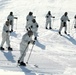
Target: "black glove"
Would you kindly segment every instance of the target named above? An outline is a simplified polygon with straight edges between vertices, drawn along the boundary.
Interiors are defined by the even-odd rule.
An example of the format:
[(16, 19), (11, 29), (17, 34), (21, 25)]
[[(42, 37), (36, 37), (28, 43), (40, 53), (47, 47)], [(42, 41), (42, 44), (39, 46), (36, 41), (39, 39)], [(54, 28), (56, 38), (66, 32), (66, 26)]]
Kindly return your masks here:
[(73, 27), (76, 28), (76, 26)]
[(27, 43), (30, 44), (30, 41)]
[(45, 16), (48, 18), (50, 16)]
[(54, 16), (53, 18), (55, 18)]
[(18, 19), (16, 16), (15, 19)]
[(33, 41), (33, 44), (35, 44), (35, 41)]
[(30, 27), (33, 28), (33, 26)]
[(9, 19), (6, 20), (9, 21)]
[(39, 27), (37, 24), (37, 29)]
[(36, 16), (33, 17), (36, 18)]
[(28, 19), (27, 20), (28, 22)]
[(71, 21), (69, 20), (68, 20), (69, 22)]
[(7, 29), (6, 33), (10, 32), (8, 31)]
[(63, 23), (63, 20), (62, 21)]
[(29, 30), (27, 29), (26, 29), (27, 31)]
[(37, 40), (37, 37), (35, 37), (34, 40)]

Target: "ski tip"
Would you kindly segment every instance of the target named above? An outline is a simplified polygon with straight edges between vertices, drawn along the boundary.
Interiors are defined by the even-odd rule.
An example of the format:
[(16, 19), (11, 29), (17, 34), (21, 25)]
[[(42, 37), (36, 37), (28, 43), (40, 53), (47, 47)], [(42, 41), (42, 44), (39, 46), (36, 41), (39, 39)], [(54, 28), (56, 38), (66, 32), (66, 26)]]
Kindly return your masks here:
[(33, 65), (37, 68), (38, 68), (38, 65)]
[(62, 34), (60, 34), (58, 35), (62, 36)]

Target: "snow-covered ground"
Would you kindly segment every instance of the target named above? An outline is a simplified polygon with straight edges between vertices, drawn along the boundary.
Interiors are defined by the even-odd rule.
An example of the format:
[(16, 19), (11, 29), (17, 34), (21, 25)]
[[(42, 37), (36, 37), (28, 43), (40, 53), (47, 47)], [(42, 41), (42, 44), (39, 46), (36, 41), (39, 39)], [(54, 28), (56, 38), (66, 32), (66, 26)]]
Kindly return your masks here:
[[(0, 42), (2, 38), (1, 37), (2, 36), (1, 34), (3, 26), (6, 20), (8, 15), (9, 15), (10, 11), (13, 11), (14, 15), (18, 17), (18, 20), (14, 20), (14, 31), (11, 35), (10, 39), (11, 41), (11, 45), (13, 49), (13, 51), (11, 52), (7, 51), (7, 48), (6, 51), (0, 51), (0, 75), (10, 75), (8, 74), (15, 75), (76, 75), (76, 50), (75, 52), (76, 46), (76, 32), (73, 27), (73, 23), (74, 15), (76, 15), (76, 0), (0, 0), (0, 33)], [(36, 19), (39, 25), (38, 36), (38, 41), (36, 41), (36, 45), (34, 46), (32, 54), (29, 61), (29, 65), (28, 65), (25, 67), (23, 67), (17, 66), (17, 61), (20, 55), (19, 46), (19, 44), (24, 33), (26, 33), (26, 30), (24, 29), (26, 24), (26, 17), (29, 12), (30, 11), (34, 12), (33, 13), (36, 17)], [(58, 30), (60, 26), (60, 18), (67, 10), (68, 14), (68, 15), (71, 21), (68, 24), (68, 28), (70, 24), (70, 36), (65, 35), (62, 30), (63, 37), (58, 34)], [(46, 30), (45, 27), (45, 17), (46, 13), (50, 10), (55, 17), (55, 19), (52, 19), (52, 25), (53, 29), (51, 30)], [(32, 47), (32, 45), (31, 44), (28, 53), (27, 51), (27, 56), (25, 57), (25, 61), (26, 63), (29, 54)], [(38, 68), (37, 68), (32, 65), (38, 65)], [(4, 46), (6, 49), (6, 44)], [(68, 29), (68, 33), (69, 33), (69, 29)]]

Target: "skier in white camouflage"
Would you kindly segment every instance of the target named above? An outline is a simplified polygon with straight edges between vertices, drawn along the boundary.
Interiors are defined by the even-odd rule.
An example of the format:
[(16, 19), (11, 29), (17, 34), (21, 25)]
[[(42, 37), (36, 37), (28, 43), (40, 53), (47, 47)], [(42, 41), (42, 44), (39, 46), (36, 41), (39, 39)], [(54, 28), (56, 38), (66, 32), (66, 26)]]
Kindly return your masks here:
[(19, 19), (16, 17), (14, 17), (13, 12), (10, 12), (10, 13), (7, 18), (7, 19), (10, 23), (11, 27), (11, 31), (13, 32), (14, 20), (15, 19)]
[(51, 18), (55, 18), (55, 17), (51, 15), (51, 11), (48, 11), (48, 12), (46, 16), (46, 29), (48, 29), (48, 23), (49, 25), (49, 29), (52, 29), (51, 24)]
[(65, 28), (64, 33), (67, 34), (67, 21), (70, 21), (67, 15), (69, 14), (66, 12), (65, 12), (63, 16), (61, 18), (61, 25), (59, 31), (60, 36), (61, 35), (61, 31), (64, 26)]
[(11, 51), (12, 51), (12, 48), (10, 46), (10, 34), (12, 31), (11, 32), (9, 28), (10, 24), (9, 21), (6, 21), (3, 28), (2, 35), (2, 40), (0, 50), (6, 50), (3, 48), (4, 42), (5, 44), (5, 41), (8, 46), (8, 50)]
[(76, 14), (74, 17), (74, 27), (76, 30)]
[(32, 21), (31, 28), (31, 32), (32, 30), (35, 37), (34, 39), (37, 40), (38, 32), (37, 33), (39, 25), (38, 24), (34, 18)]
[(26, 55), (27, 50), (28, 52), (28, 47), (30, 43), (35, 44), (35, 41), (33, 40), (32, 39), (33, 32), (32, 31), (28, 31), (27, 33), (23, 35), (22, 40), (20, 44), (20, 56), (18, 62), (19, 65), (22, 66), (26, 66), (26, 63), (24, 63), (24, 58)]
[(30, 27), (33, 19), (37, 17), (35, 16), (33, 16), (33, 12), (29, 12), (29, 13), (26, 18), (26, 29), (27, 31), (30, 30)]

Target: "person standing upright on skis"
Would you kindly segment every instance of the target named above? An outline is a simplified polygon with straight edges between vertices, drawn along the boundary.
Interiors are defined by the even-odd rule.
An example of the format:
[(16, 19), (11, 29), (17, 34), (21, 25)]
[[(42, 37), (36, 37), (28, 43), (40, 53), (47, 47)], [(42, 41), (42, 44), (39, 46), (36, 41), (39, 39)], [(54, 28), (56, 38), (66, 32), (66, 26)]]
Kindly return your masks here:
[(29, 12), (29, 13), (26, 18), (26, 29), (27, 31), (30, 30), (30, 27), (33, 19), (37, 17), (35, 16), (33, 16), (33, 12)]
[(19, 65), (22, 66), (26, 66), (26, 63), (24, 63), (24, 58), (26, 55), (27, 50), (28, 52), (28, 47), (30, 43), (35, 44), (35, 41), (33, 40), (32, 39), (33, 32), (32, 31), (28, 31), (27, 33), (23, 35), (22, 40), (20, 44), (20, 56), (18, 62)]
[(38, 24), (34, 18), (32, 21), (31, 28), (31, 30), (33, 33), (35, 37), (34, 39), (37, 40), (38, 32), (37, 33), (39, 25)]
[(4, 27), (3, 26), (2, 36), (2, 40), (0, 50), (4, 50), (3, 46), (5, 42), (6, 42), (6, 43), (8, 46), (8, 50), (11, 51), (12, 51), (12, 48), (10, 46), (10, 33), (13, 31), (10, 31), (9, 26), (10, 25), (9, 21), (6, 21)]
[(55, 17), (51, 15), (51, 11), (48, 11), (48, 12), (46, 16), (46, 29), (48, 29), (48, 23), (49, 25), (49, 29), (52, 29), (51, 24), (51, 18), (55, 18)]
[(76, 28), (76, 14), (74, 17), (74, 28)]
[(64, 26), (65, 28), (64, 33), (67, 34), (67, 21), (70, 21), (68, 17), (68, 13), (66, 11), (63, 16), (61, 18), (61, 25), (59, 31), (60, 36), (61, 35), (61, 31)]
[(7, 18), (7, 20), (10, 22), (11, 28), (12, 33), (13, 31), (14, 19), (19, 19), (16, 17), (14, 17), (13, 12), (10, 12), (10, 13)]

